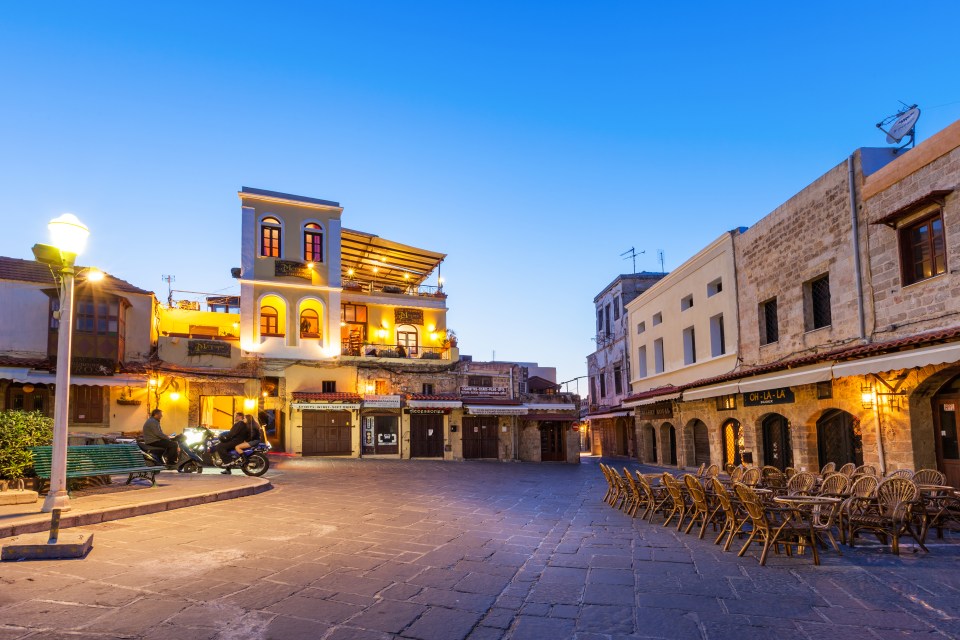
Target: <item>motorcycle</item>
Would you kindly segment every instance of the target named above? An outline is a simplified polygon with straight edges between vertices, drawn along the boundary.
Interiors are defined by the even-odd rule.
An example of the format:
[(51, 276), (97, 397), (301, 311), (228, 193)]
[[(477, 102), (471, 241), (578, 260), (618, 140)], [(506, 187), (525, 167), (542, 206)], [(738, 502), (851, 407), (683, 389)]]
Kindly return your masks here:
[(171, 469), (176, 469), (180, 472), (189, 472), (183, 467), (194, 458), (188, 446), (185, 434), (171, 434), (171, 439), (178, 443), (178, 458), (173, 462), (169, 462), (165, 457), (166, 450), (164, 448), (147, 445), (141, 441), (137, 441), (138, 446), (143, 454), (148, 466), (161, 466)]
[(272, 448), (267, 441), (253, 441), (250, 448), (246, 449), (239, 455), (231, 451), (231, 458), (223, 461), (216, 449), (223, 433), (216, 433), (205, 427), (186, 428), (181, 436), (189, 459), (179, 465), (180, 472), (202, 472), (203, 466), (211, 466), (223, 469), (240, 468), (247, 476), (261, 476), (269, 469), (270, 463), (266, 454)]

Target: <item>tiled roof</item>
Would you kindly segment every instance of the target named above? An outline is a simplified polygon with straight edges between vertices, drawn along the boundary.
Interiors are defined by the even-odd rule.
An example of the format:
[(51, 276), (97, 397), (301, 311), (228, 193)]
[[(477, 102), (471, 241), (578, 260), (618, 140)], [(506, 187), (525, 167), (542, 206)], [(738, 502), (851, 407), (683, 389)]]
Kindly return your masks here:
[[(39, 262), (0, 256), (0, 280), (6, 280), (35, 283), (47, 286), (56, 286), (49, 267)], [(149, 295), (154, 293), (139, 288), (125, 281), (105, 273), (105, 279), (96, 285), (116, 292)], [(78, 266), (74, 269), (79, 273), (87, 267)], [(83, 282), (82, 274), (78, 281)]]
[(7, 356), (0, 356), (0, 366), (7, 367), (15, 367), (46, 370), (50, 369), (51, 364), (48, 358), (44, 358), (40, 359), (36, 358), (22, 358)]
[(796, 367), (827, 362), (838, 362), (847, 361), (939, 343), (960, 339), (960, 326), (918, 333), (912, 336), (880, 342), (844, 347), (798, 357), (749, 369), (743, 369), (719, 376), (697, 380), (677, 387), (670, 385), (632, 395), (625, 399), (626, 402), (664, 395), (688, 389), (748, 378), (757, 375), (790, 369)]
[(461, 400), (464, 404), (481, 405), (496, 405), (509, 406), (520, 405), (524, 404), (520, 400), (496, 398), (465, 396), (460, 396), (455, 399)]
[(363, 400), (359, 394), (338, 392), (334, 393), (310, 392), (299, 392), (292, 392), (293, 401), (337, 402), (359, 403)]
[(151, 365), (150, 369), (165, 372), (185, 375), (186, 376), (202, 376), (218, 378), (237, 378), (248, 379), (258, 377), (257, 370), (255, 363), (242, 363), (236, 367), (232, 368), (191, 367), (162, 362)]

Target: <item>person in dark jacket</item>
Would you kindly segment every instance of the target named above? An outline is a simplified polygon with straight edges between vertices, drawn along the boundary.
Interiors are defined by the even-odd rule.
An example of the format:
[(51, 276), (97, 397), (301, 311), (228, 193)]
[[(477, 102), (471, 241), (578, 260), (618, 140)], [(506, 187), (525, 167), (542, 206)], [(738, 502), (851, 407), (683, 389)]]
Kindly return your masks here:
[[(242, 412), (235, 413), (235, 422), (229, 432), (221, 437), (220, 442), (216, 447), (216, 451), (219, 455), (223, 464), (226, 465), (232, 461), (231, 451), (238, 445), (246, 441), (248, 432), (248, 426), (246, 421)], [(230, 475), (230, 468), (225, 468), (221, 473)]]
[(157, 448), (163, 451), (163, 456), (169, 465), (175, 464), (179, 455), (179, 448), (177, 442), (163, 432), (160, 425), (160, 421), (164, 415), (161, 409), (154, 409), (144, 424), (142, 433), (144, 445), (149, 448)]

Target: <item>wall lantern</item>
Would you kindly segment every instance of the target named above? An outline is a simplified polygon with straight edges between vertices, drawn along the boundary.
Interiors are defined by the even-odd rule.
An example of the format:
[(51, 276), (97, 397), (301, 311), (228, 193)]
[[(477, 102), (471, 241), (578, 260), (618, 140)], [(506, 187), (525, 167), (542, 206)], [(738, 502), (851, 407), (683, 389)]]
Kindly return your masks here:
[(861, 384), (861, 399), (863, 408), (866, 409), (872, 408), (876, 397), (872, 384)]

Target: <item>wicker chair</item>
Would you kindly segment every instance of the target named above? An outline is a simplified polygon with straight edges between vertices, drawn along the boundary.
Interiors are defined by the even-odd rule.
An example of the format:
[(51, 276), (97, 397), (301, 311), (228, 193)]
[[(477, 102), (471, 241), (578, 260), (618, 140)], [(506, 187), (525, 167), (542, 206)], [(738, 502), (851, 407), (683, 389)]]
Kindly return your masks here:
[(819, 488), (817, 495), (828, 497), (847, 497), (849, 493), (850, 479), (842, 473), (835, 473), (827, 476), (822, 483)]
[(785, 488), (787, 481), (786, 476), (778, 468), (771, 466), (764, 466), (761, 471), (762, 475), (762, 482), (763, 486), (776, 490)]
[(740, 481), (745, 470), (745, 468), (741, 466), (736, 466), (731, 469), (729, 473), (730, 480), (731, 484), (735, 483)]
[(786, 467), (784, 471), (784, 474), (788, 480), (795, 475), (796, 475), (797, 471), (794, 467)]
[(892, 551), (899, 556), (899, 540), (902, 535), (910, 535), (924, 551), (928, 551), (921, 538), (921, 534), (915, 530), (913, 525), (914, 515), (913, 510), (919, 498), (919, 490), (913, 482), (905, 478), (889, 478), (880, 483), (876, 492), (876, 498), (860, 514), (849, 516), (848, 545), (854, 546), (857, 534), (862, 531), (872, 531), (884, 545), (888, 535), (892, 540)]
[(665, 472), (662, 477), (662, 482), (670, 496), (670, 510), (663, 525), (665, 527), (669, 525), (675, 514), (678, 518), (677, 531), (679, 531), (683, 525), (685, 520), (692, 510), (692, 506), (688, 500), (682, 485), (671, 475)]
[(846, 463), (840, 467), (839, 472), (847, 476), (848, 477), (852, 477), (855, 472), (857, 467), (854, 463)]
[(864, 475), (877, 476), (877, 470), (875, 466), (871, 465), (861, 465), (855, 469), (854, 473), (854, 477)]
[(640, 506), (645, 502), (645, 498), (636, 483), (630, 471), (625, 467), (623, 477), (628, 494), (627, 500), (623, 510), (631, 516), (631, 518), (635, 517)]
[(833, 462), (827, 462), (822, 468), (820, 472), (820, 477), (824, 477), (827, 475), (836, 471), (836, 464)]
[(740, 481), (741, 483), (751, 487), (756, 487), (761, 478), (761, 470), (756, 467), (750, 467), (744, 471)]
[(914, 472), (912, 479), (917, 485), (944, 485), (946, 478), (944, 473), (934, 469), (922, 469)]
[(689, 474), (682, 476), (692, 503), (692, 513), (690, 521), (684, 532), (688, 534), (697, 521), (702, 521), (698, 538), (703, 539), (707, 525), (713, 523), (716, 530), (715, 519), (719, 513), (720, 507), (711, 505), (708, 499), (705, 491), (698, 478)]
[(787, 495), (809, 495), (813, 490), (816, 484), (817, 478), (813, 473), (805, 472), (800, 472), (789, 479), (786, 489)]
[(892, 478), (897, 477), (912, 480), (914, 476), (914, 472), (909, 469), (899, 469), (894, 471), (887, 474), (885, 478)]
[(841, 504), (838, 515), (838, 524), (842, 542), (846, 542), (850, 518), (863, 513), (870, 506), (870, 501), (875, 495), (879, 482), (874, 476), (862, 476), (852, 482), (849, 489), (849, 497)]
[(752, 526), (752, 530), (748, 539), (738, 554), (739, 558), (743, 556), (754, 541), (762, 541), (763, 547), (760, 558), (761, 567), (765, 564), (769, 551), (772, 547), (776, 554), (782, 545), (787, 555), (791, 555), (792, 549), (796, 548), (799, 554), (806, 545), (811, 548), (815, 565), (819, 565), (819, 555), (814, 541), (815, 536), (811, 522), (802, 522), (798, 511), (794, 509), (765, 506), (753, 489), (743, 484), (735, 485), (736, 492), (748, 515)]
[(724, 521), (714, 544), (719, 544), (726, 534), (726, 539), (723, 550), (729, 551), (734, 535), (742, 535), (742, 529), (749, 519), (743, 510), (739, 501), (735, 501), (724, 485), (718, 479), (712, 478), (713, 492), (724, 514)]
[(705, 477), (716, 477), (719, 475), (720, 471), (719, 465), (715, 464), (710, 464), (707, 468), (705, 472)]
[(617, 491), (618, 488), (614, 481), (609, 469), (605, 464), (601, 463), (599, 465), (601, 470), (608, 485), (607, 491), (601, 500), (611, 505), (611, 500)]
[(669, 494), (664, 486), (652, 486), (648, 479), (638, 471), (636, 474), (636, 480), (641, 492), (644, 496), (644, 503), (645, 509), (641, 517), (647, 519), (650, 523), (656, 513), (664, 513), (670, 500)]
[(700, 478), (704, 476), (706, 469), (706, 465), (705, 463), (701, 463), (698, 468), (695, 474), (696, 477)]
[(625, 482), (617, 470), (612, 467), (607, 468), (616, 487), (616, 491), (609, 502), (611, 506), (619, 510), (623, 510), (625, 504), (628, 498), (628, 490)]

